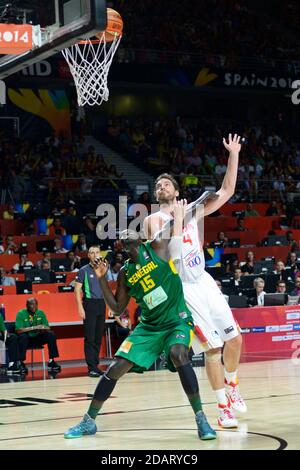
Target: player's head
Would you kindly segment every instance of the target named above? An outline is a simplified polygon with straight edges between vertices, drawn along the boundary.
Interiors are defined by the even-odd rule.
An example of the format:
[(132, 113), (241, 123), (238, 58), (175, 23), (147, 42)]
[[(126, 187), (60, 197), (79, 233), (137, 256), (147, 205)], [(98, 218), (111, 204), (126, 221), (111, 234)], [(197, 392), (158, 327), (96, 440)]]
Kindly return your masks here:
[(154, 195), (159, 204), (173, 202), (179, 195), (179, 186), (177, 182), (173, 176), (167, 173), (162, 173), (164, 174), (159, 175), (155, 182)]
[(138, 251), (139, 247), (142, 242), (141, 238), (137, 232), (133, 230), (128, 229), (121, 232), (119, 238), (123, 246), (124, 250), (128, 252), (130, 256), (131, 257), (135, 257)]

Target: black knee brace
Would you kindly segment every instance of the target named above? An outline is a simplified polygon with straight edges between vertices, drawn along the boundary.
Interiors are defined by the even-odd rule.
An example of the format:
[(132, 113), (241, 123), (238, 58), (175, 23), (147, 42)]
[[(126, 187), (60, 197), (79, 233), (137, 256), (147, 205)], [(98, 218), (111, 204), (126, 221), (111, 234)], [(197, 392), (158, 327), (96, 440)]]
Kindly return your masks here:
[(185, 392), (188, 396), (193, 395), (199, 392), (199, 388), (197, 378), (195, 373), (190, 363), (184, 365), (176, 368), (179, 375), (181, 382)]
[(101, 378), (94, 393), (94, 397), (93, 398), (101, 402), (103, 402), (107, 399), (108, 399), (112, 392), (117, 382), (118, 381), (107, 377), (105, 373)]

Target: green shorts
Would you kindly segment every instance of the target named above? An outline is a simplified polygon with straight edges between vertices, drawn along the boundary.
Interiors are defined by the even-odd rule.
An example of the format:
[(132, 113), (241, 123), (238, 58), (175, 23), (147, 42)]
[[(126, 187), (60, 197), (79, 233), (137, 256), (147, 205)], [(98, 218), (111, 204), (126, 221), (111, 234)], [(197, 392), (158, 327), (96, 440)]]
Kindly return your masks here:
[(184, 344), (188, 349), (190, 348), (194, 333), (194, 326), (192, 322), (186, 321), (182, 321), (181, 323), (164, 330), (154, 331), (145, 327), (140, 323), (134, 330), (132, 334), (125, 339), (115, 354), (116, 357), (122, 357), (135, 364), (131, 370), (131, 371), (141, 373), (150, 368), (157, 358), (164, 352), (168, 362), (168, 367), (171, 372), (177, 372), (170, 358), (170, 347), (176, 344)]

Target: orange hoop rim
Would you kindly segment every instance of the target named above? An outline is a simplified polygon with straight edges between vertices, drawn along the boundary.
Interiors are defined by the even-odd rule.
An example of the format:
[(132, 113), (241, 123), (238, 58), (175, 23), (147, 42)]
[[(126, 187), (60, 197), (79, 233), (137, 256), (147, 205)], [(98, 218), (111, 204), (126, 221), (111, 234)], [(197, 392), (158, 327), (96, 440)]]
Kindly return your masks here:
[[(102, 36), (104, 37), (104, 41), (99, 39), (83, 39), (77, 42), (76, 44), (82, 45), (91, 44), (98, 44), (103, 42), (104, 43), (110, 43), (114, 41), (106, 41), (105, 36), (105, 34)], [(117, 38), (118, 39), (122, 37), (122, 34), (115, 34), (115, 38), (113, 39)], [(107, 33), (107, 32), (104, 31), (100, 33)], [(108, 33), (112, 35), (115, 33)]]

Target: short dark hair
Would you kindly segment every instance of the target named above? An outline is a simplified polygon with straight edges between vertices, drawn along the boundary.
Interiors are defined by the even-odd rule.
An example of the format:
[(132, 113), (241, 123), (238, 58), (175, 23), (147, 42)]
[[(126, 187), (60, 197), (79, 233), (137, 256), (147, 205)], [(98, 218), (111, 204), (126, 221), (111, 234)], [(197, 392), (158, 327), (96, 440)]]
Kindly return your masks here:
[(154, 190), (154, 196), (156, 196), (155, 191), (156, 193), (156, 186), (158, 182), (162, 179), (168, 179), (173, 184), (174, 188), (178, 191), (180, 190), (179, 185), (175, 178), (171, 175), (167, 173), (163, 173), (159, 175), (155, 181)]
[(276, 284), (276, 285), (278, 288), (280, 284), (284, 284), (286, 287), (286, 282), (283, 280), (278, 280)]

